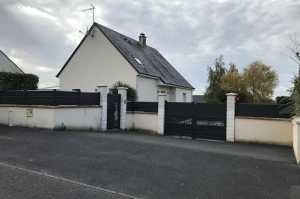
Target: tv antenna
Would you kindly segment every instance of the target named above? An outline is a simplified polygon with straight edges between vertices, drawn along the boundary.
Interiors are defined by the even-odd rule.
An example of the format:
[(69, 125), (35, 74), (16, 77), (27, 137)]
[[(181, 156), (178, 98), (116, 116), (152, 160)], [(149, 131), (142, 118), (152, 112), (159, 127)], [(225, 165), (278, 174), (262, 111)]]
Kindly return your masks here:
[[(83, 11), (87, 11), (91, 10), (93, 13), (93, 21), (92, 25), (94, 25), (94, 12), (95, 8), (94, 5), (90, 4), (91, 7), (89, 9), (81, 10)], [(89, 31), (87, 26), (87, 29), (86, 34), (84, 34), (82, 31), (78, 31), (81, 33), (85, 35), (90, 35), (93, 37), (94, 37), (94, 33), (95, 31), (93, 27), (92, 33), (90, 32)]]

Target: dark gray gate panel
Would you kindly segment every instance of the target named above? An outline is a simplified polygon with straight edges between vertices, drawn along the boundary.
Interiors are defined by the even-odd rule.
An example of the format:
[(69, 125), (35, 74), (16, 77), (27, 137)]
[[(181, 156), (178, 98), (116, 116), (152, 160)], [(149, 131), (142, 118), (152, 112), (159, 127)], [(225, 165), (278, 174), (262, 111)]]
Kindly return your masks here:
[(191, 103), (167, 102), (166, 100), (165, 107), (165, 135), (185, 136), (192, 137), (193, 131), (192, 125), (193, 111), (193, 104)]
[(226, 140), (226, 104), (192, 103), (186, 103), (166, 102), (165, 111), (165, 135), (184, 136), (192, 137), (193, 139), (198, 138), (205, 139), (222, 140)]
[(107, 129), (119, 129), (120, 127), (120, 105), (121, 95), (119, 94), (108, 94), (107, 97)]
[(207, 139), (222, 140), (226, 140), (226, 104), (202, 103), (197, 103), (196, 106), (197, 115), (196, 116), (196, 124), (195, 137), (198, 138)]

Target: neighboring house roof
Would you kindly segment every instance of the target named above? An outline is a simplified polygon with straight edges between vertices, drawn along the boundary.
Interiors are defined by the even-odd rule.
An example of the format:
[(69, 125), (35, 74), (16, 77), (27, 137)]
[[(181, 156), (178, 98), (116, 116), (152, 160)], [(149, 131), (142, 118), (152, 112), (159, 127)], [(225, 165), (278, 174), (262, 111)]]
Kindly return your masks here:
[[(96, 23), (93, 25), (99, 28), (99, 29), (115, 47), (133, 67), (138, 73), (142, 75), (146, 75), (159, 78), (164, 84), (187, 88), (194, 89), (192, 85), (163, 57), (157, 50), (147, 45), (145, 46), (141, 45), (138, 41)], [(56, 77), (58, 77), (70, 60), (75, 53), (77, 49), (76, 49), (64, 66), (59, 72)], [(143, 64), (139, 64), (136, 58)], [(79, 44), (78, 48), (82, 44)], [(81, 43), (84, 41), (85, 37)]]
[(193, 95), (193, 102), (200, 103), (205, 103), (204, 95)]
[(9, 57), (7, 57), (0, 49), (0, 72), (5, 72), (20, 73), (24, 73), (14, 62), (9, 59)]

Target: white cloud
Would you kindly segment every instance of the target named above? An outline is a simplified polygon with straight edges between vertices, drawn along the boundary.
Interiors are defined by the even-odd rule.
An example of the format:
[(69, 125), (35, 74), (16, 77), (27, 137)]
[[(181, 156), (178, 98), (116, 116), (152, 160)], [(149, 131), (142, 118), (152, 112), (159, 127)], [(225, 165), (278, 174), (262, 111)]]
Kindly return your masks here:
[[(95, 21), (124, 34), (136, 39), (140, 32), (144, 32), (148, 36), (147, 43), (161, 52), (184, 76), (196, 89), (194, 94), (202, 94), (205, 89), (207, 77), (207, 65), (213, 66), (214, 59), (223, 53), (226, 64), (230, 61), (236, 62), (239, 69), (246, 66), (252, 61), (258, 59), (273, 67), (279, 71), (280, 86), (275, 90), (275, 95), (284, 94), (284, 88), (289, 85), (293, 72), (297, 72), (298, 66), (279, 52), (289, 53), (285, 45), (292, 45), (287, 33), (300, 33), (297, 26), (299, 19), (300, 1), (265, 0), (267, 1), (249, 0), (240, 1), (224, 0), (196, 1), (195, 0), (177, 1), (130, 0), (126, 1), (120, 0), (113, 1), (107, 0), (94, 2), (95, 9)], [(40, 76), (41, 85), (55, 84), (57, 80), (55, 76), (57, 71), (62, 67), (83, 37), (79, 30), (85, 32), (87, 26), (91, 27), (92, 17), (92, 12), (81, 12), (89, 7), (89, 3), (82, 1), (66, 1), (50, 0), (44, 1), (20, 0), (18, 1), (1, 1), (0, 12), (0, 23), (6, 26), (0, 31), (1, 43), (1, 48), (7, 54), (22, 68), (27, 72), (35, 73)]]

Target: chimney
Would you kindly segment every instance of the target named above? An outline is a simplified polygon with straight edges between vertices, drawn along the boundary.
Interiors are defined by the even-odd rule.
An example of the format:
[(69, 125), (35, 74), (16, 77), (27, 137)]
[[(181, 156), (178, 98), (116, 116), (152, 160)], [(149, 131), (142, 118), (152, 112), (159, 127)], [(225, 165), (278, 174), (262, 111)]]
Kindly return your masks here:
[(146, 46), (146, 38), (147, 38), (144, 33), (141, 33), (139, 37), (139, 43), (143, 45), (144, 46)]

